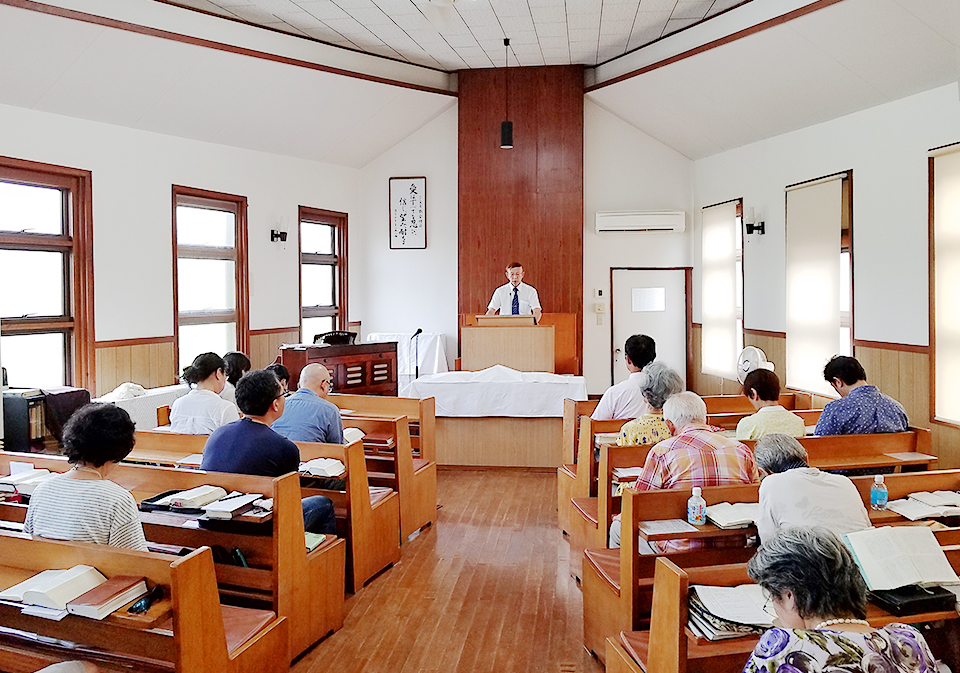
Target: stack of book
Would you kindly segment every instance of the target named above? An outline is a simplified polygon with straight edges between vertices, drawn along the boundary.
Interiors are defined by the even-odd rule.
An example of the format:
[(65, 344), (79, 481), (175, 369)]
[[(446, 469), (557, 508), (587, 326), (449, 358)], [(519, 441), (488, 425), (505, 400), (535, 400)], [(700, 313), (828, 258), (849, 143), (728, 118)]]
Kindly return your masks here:
[(345, 467), (342, 461), (330, 458), (317, 458), (301, 464), (299, 470), (300, 473), (312, 476), (331, 478), (338, 478), (345, 474)]
[(773, 625), (773, 616), (764, 610), (765, 601), (760, 586), (755, 584), (747, 584), (734, 587), (695, 585), (690, 587), (689, 598), (688, 625), (693, 633), (701, 638), (709, 640), (719, 640), (761, 634)]
[(55, 476), (46, 469), (27, 469), (12, 475), (0, 477), (0, 493), (18, 493), (24, 495), (31, 495), (39, 483)]
[(234, 491), (229, 493), (221, 487), (205, 485), (184, 491), (176, 491), (166, 492), (140, 502), (140, 509), (144, 511), (169, 511), (180, 514), (195, 515), (208, 519), (226, 520), (249, 515), (260, 518), (267, 516), (272, 510), (272, 500), (263, 498), (263, 494), (257, 493), (250, 494)]

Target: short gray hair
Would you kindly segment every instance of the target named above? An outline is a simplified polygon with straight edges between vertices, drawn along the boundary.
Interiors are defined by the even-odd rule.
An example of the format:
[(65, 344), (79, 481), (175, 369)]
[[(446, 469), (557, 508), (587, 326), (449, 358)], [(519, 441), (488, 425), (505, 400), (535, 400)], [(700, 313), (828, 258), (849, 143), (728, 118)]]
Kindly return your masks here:
[(772, 537), (764, 542), (747, 566), (748, 575), (773, 597), (779, 599), (788, 591), (794, 595), (799, 616), (805, 619), (854, 617), (862, 620), (866, 615), (866, 586), (858, 567), (848, 549), (832, 532), (822, 526), (809, 527), (783, 527)]
[(808, 466), (808, 453), (801, 443), (795, 438), (781, 433), (770, 433), (762, 436), (757, 441), (754, 451), (757, 465), (770, 474), (780, 473), (793, 468)]
[(705, 402), (695, 393), (688, 391), (684, 391), (671, 396), (665, 402), (663, 408), (664, 419), (670, 422), (678, 429), (690, 423), (706, 423), (707, 413)]
[(683, 381), (677, 372), (659, 361), (654, 361), (646, 366), (643, 370), (643, 381), (640, 388), (644, 398), (652, 409), (661, 410), (665, 402), (669, 397), (682, 391), (684, 387)]

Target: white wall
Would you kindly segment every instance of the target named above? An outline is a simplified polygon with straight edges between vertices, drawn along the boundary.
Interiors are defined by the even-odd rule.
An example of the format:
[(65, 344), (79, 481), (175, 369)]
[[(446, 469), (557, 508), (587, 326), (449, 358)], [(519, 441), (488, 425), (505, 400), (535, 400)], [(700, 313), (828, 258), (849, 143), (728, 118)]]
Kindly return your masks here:
[[(174, 184), (246, 196), (248, 200), (248, 223), (251, 330), (299, 325), (297, 286), (298, 258), (296, 231), (299, 205), (352, 213), (356, 207), (358, 170), (157, 134), (8, 106), (0, 106), (0, 152), (7, 156), (92, 171), (93, 193), (96, 339), (105, 340), (165, 336), (173, 334), (171, 188)], [(291, 234), (286, 243), (270, 243), (269, 232), (280, 225)]]
[[(739, 197), (765, 219), (767, 234), (748, 236), (745, 248), (745, 327), (781, 332), (785, 329), (784, 225), (784, 186), (849, 169), (853, 170), (854, 280), (854, 319), (855, 339), (921, 345), (928, 345), (928, 275), (927, 246), (928, 212), (927, 150), (960, 141), (960, 105), (957, 86), (953, 84), (697, 161), (694, 166), (696, 197), (695, 257), (699, 265), (699, 212), (703, 206)], [(694, 321), (700, 320), (699, 274), (695, 278)]]
[[(590, 394), (600, 394), (611, 384), (610, 271), (611, 267), (679, 267), (692, 265), (692, 237), (690, 231), (692, 210), (692, 162), (586, 98), (584, 108), (584, 307), (583, 368)], [(687, 211), (688, 231), (682, 234), (610, 233), (599, 235), (595, 232), (595, 212), (611, 210), (656, 210), (661, 208)], [(602, 324), (598, 326), (594, 306), (594, 288), (603, 288), (607, 307)]]
[[(365, 166), (360, 170), (358, 216), (350, 219), (350, 319), (362, 321), (363, 336), (373, 332), (413, 332), (418, 329), (446, 334), (445, 347), (449, 367), (457, 355), (458, 267), (458, 107), (454, 105), (435, 119)], [(389, 246), (388, 191), (389, 177), (425, 176), (427, 185), (427, 248), (420, 250), (391, 250)]]

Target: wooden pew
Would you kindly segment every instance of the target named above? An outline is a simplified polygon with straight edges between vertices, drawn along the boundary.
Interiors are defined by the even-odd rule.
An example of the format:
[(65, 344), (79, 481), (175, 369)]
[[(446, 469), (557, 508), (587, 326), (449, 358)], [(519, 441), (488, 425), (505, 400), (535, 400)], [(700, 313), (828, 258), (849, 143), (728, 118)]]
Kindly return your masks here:
[(357, 441), (347, 445), (301, 442), (295, 442), (300, 450), (302, 461), (308, 461), (319, 457), (334, 458), (343, 462), (346, 467), (346, 482), (345, 491), (322, 490), (311, 487), (307, 477), (301, 490), (303, 496), (324, 495), (333, 500), (337, 515), (338, 534), (347, 539), (347, 588), (353, 594), (381, 571), (400, 560), (400, 501), (396, 491), (371, 497), (362, 441)]
[[(714, 395), (702, 396), (707, 408), (708, 415), (717, 414), (745, 412), (749, 414), (755, 413), (755, 409), (747, 398), (741, 394), (733, 395)], [(782, 392), (779, 399), (779, 404), (789, 410), (812, 409), (812, 395), (800, 392)]]
[[(753, 409), (746, 411), (712, 414), (708, 414), (707, 419), (708, 424), (721, 427), (728, 430), (736, 430), (738, 423), (743, 419), (756, 413)], [(821, 409), (799, 409), (792, 412), (802, 418), (804, 423), (805, 427), (815, 426), (823, 410)]]
[[(696, 639), (687, 627), (689, 585), (701, 584), (733, 586), (750, 582), (745, 563), (682, 569), (665, 557), (659, 557), (656, 563), (651, 623), (649, 631), (622, 634), (621, 638), (611, 637), (607, 640), (607, 660), (615, 663), (608, 671), (653, 671), (663, 673), (739, 673), (760, 637), (752, 636), (714, 642)], [(956, 629), (957, 609), (911, 615), (895, 616), (868, 602), (866, 619), (875, 628), (894, 622), (915, 623), (949, 620), (953, 622), (947, 628)], [(948, 559), (955, 568), (960, 566), (960, 548), (943, 548)], [(635, 654), (624, 660), (628, 647)]]
[[(938, 459), (931, 452), (931, 433), (928, 429), (912, 427), (908, 431), (900, 433), (886, 433), (851, 435), (831, 435), (806, 437), (798, 439), (808, 452), (809, 464), (824, 470), (830, 470), (860, 468), (885, 468), (892, 467), (898, 471), (906, 467), (925, 469)], [(900, 458), (891, 454), (908, 453), (915, 454), (915, 458)], [(752, 440), (742, 442), (753, 450), (756, 442)]]
[(372, 485), (390, 487), (398, 492), (400, 504), (400, 542), (405, 541), (414, 533), (436, 521), (437, 515), (437, 467), (435, 461), (427, 461), (413, 456), (407, 416), (391, 418), (364, 417), (349, 415), (343, 418), (344, 426), (357, 428), (370, 435), (375, 434), (392, 438), (393, 447), (386, 452), (364, 444), (367, 455), (368, 476)]
[[(179, 673), (244, 673), (258, 671), (277, 673), (288, 670), (286, 619), (268, 611), (220, 605), (212, 554), (205, 546), (184, 557), (131, 551), (93, 544), (29, 539), (26, 535), (0, 535), (0, 587), (4, 589), (43, 570), (83, 564), (95, 567), (106, 576), (129, 575), (146, 577), (150, 585), (162, 585), (172, 607), (172, 618), (161, 622), (157, 630), (144, 628), (68, 615), (61, 622), (23, 615), (17, 607), (0, 604), (0, 625), (44, 636), (83, 644), (79, 649), (46, 644), (7, 633), (0, 636), (0, 669), (13, 673), (29, 673), (41, 666), (61, 661), (88, 659), (105, 671), (175, 671)], [(90, 648), (102, 648), (103, 653), (94, 652)]]
[(203, 448), (210, 435), (200, 435), (173, 433), (160, 430), (137, 430), (135, 434), (135, 445), (133, 451), (125, 458), (125, 462), (131, 462), (175, 466), (187, 456), (203, 453)]
[(392, 418), (405, 415), (410, 423), (411, 445), (415, 453), (426, 463), (436, 463), (436, 432), (435, 399), (431, 397), (426, 399), (332, 393), (326, 398), (342, 410), (350, 410), (360, 416), (368, 417), (377, 416)]
[[(689, 489), (639, 491), (625, 488), (622, 497), (621, 526), (621, 549), (588, 549), (583, 556), (582, 578), (584, 621), (584, 647), (603, 660), (606, 639), (624, 630), (630, 631), (638, 629), (650, 613), (652, 573), (656, 556), (639, 554), (637, 541), (639, 524), (645, 520), (685, 518), (686, 502), (690, 495)], [(741, 547), (689, 551), (676, 554), (684, 565), (701, 565), (748, 560), (755, 550)], [(759, 483), (703, 488), (703, 494), (709, 503), (726, 502), (757, 502)]]
[(581, 417), (591, 415), (598, 404), (598, 400), (586, 401), (577, 401), (565, 398), (564, 403), (562, 434), (562, 465), (557, 468), (558, 508), (558, 523), (562, 532), (566, 535), (570, 524), (570, 518), (572, 514), (570, 499), (573, 495), (574, 484), (577, 476), (578, 444), (580, 421)]
[(576, 477), (572, 485), (571, 496), (566, 506), (571, 510), (563, 515), (568, 521), (567, 532), (571, 550), (570, 561), (571, 574), (579, 579), (582, 551), (595, 543), (599, 533), (599, 503), (597, 497), (597, 485), (598, 463), (596, 459), (594, 445), (597, 432), (617, 432), (626, 420), (595, 421), (586, 415), (580, 418), (580, 430), (578, 440), (578, 457)]
[[(179, 521), (162, 514), (141, 513), (146, 539), (151, 542), (193, 547), (218, 545), (227, 549), (240, 548), (251, 567), (217, 564), (215, 573), (225, 600), (268, 605), (278, 615), (288, 620), (289, 650), (291, 659), (343, 625), (343, 596), (346, 542), (339, 538), (331, 538), (309, 553), (305, 546), (299, 477), (292, 473), (277, 478), (121, 464), (111, 472), (110, 479), (131, 491), (138, 501), (169, 490), (183, 490), (206, 484), (249, 493), (260, 493), (273, 498), (274, 508), (270, 526), (265, 529), (234, 532), (180, 527)], [(35, 454), (0, 453), (0, 473), (9, 474), (10, 460), (29, 462), (53, 472), (64, 472), (71, 468), (64, 457), (42, 457)], [(9, 511), (14, 508), (8, 505), (0, 510), (0, 518), (23, 521), (25, 506), (17, 506), (19, 513)]]

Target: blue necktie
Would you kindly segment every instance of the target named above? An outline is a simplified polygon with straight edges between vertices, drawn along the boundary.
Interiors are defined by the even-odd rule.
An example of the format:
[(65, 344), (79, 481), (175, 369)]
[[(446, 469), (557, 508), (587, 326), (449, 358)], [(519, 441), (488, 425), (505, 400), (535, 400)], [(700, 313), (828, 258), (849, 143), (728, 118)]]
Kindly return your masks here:
[(519, 307), (518, 288), (514, 287), (514, 293), (512, 303), (512, 315), (519, 315)]

